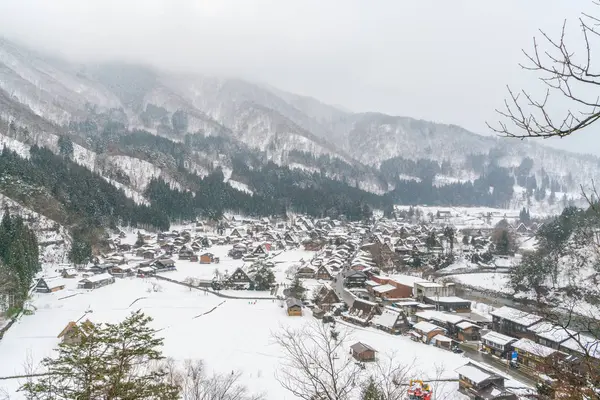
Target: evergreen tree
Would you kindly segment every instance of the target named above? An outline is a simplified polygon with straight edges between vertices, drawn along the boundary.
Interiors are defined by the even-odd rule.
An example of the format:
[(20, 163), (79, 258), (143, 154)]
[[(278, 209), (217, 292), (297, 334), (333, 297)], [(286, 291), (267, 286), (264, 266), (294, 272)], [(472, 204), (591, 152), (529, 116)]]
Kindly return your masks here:
[(92, 248), (91, 244), (88, 239), (81, 230), (75, 230), (72, 234), (72, 242), (71, 249), (69, 253), (69, 258), (72, 263), (79, 265), (84, 264), (90, 261), (92, 257)]
[(448, 242), (450, 247), (450, 253), (452, 256), (454, 248), (455, 232), (454, 228), (450, 226), (448, 226), (444, 228), (444, 233), (443, 231), (444, 236)]
[(274, 274), (270, 268), (265, 267), (261, 267), (256, 273), (254, 277), (254, 284), (255, 282), (254, 290), (269, 290), (275, 282), (275, 278)]
[(138, 231), (137, 235), (137, 239), (135, 243), (135, 247), (138, 248), (144, 246), (145, 242), (144, 238), (140, 231)]
[(60, 135), (58, 139), (59, 154), (64, 157), (67, 158), (72, 158), (74, 153), (74, 148), (72, 140), (67, 136)]
[(12, 216), (7, 208), (5, 208), (0, 227), (0, 264), (4, 264), (2, 268), (3, 272), (0, 278), (0, 286), (4, 287), (10, 286), (10, 292), (16, 295), (16, 299), (13, 305), (19, 307), (26, 297), (30, 286), (35, 275), (39, 270), (39, 249), (37, 239), (33, 231), (26, 225), (20, 216)]
[(431, 231), (428, 235), (425, 242), (426, 248), (429, 250), (433, 249), (432, 248), (437, 246), (437, 240), (435, 234), (435, 232)]
[(525, 224), (529, 224), (530, 220), (530, 216), (529, 212), (524, 206), (520, 212), (519, 217), (520, 222), (521, 222)]
[(302, 283), (298, 277), (295, 277), (288, 291), (289, 295), (298, 299), (304, 300), (305, 298), (305, 294), (306, 290), (303, 286)]
[(373, 378), (374, 377), (370, 377), (366, 384), (363, 388), (361, 392), (360, 400), (384, 400), (384, 396), (381, 390), (377, 386)]
[(151, 368), (152, 363), (163, 359), (160, 348), (164, 340), (155, 337), (155, 332), (149, 325), (152, 319), (138, 311), (132, 314), (119, 324), (94, 325), (88, 322), (74, 328), (74, 340), (64, 341), (59, 345), (57, 358), (46, 358), (41, 362), (47, 374), (23, 385), (21, 389), (29, 399), (52, 400), (106, 399), (121, 399), (140, 400), (144, 399), (165, 400), (175, 400), (179, 398), (179, 387), (165, 381), (166, 371)]
[(514, 254), (516, 247), (516, 241), (513, 233), (507, 228), (496, 228), (492, 234), (492, 241), (494, 245), (496, 252), (501, 255), (510, 255)]

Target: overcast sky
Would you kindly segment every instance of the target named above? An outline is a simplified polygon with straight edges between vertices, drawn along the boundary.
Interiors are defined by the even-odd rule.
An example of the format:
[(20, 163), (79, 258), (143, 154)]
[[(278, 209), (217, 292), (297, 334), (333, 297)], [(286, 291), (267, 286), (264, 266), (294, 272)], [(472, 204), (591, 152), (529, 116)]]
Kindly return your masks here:
[[(530, 48), (532, 38), (539, 28), (558, 34), (565, 17), (575, 29), (580, 12), (590, 8), (589, 0), (376, 0), (112, 0), (68, 0), (54, 1), (0, 0), (0, 34), (78, 61), (119, 59), (152, 64), (161, 68), (235, 76), (263, 82), (355, 111), (376, 111), (461, 125), (476, 132), (490, 134), (485, 125), (485, 120), (497, 120), (493, 110), (502, 105), (506, 84), (516, 87), (535, 88), (538, 83), (534, 74), (519, 69), (518, 63), (524, 60), (521, 49)], [(551, 144), (570, 150), (600, 154), (600, 141), (589, 131)]]

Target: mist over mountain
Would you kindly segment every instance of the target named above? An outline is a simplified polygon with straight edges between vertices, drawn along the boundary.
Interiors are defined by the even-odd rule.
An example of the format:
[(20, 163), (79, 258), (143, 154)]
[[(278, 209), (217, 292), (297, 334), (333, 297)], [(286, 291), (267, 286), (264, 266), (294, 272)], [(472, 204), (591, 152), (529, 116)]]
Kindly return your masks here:
[(24, 148), (32, 145), (47, 146), (57, 153), (59, 137), (67, 137), (76, 144), (75, 160), (130, 192), (130, 197), (142, 198), (152, 179), (166, 179), (172, 188), (195, 191), (194, 186), (180, 176), (183, 171), (202, 177), (209, 175), (218, 168), (224, 172), (223, 179), (239, 190), (270, 196), (277, 195), (253, 183), (250, 173), (271, 163), (278, 168), (285, 168), (310, 180), (315, 175), (382, 198), (370, 206), (380, 207), (384, 204), (421, 202), (453, 205), (476, 205), (559, 208), (576, 199), (580, 185), (587, 185), (600, 174), (600, 163), (597, 157), (566, 152), (531, 142), (479, 135), (457, 126), (439, 124), (403, 116), (392, 116), (374, 112), (349, 112), (314, 99), (243, 80), (195, 74), (168, 73), (147, 66), (117, 63), (88, 65), (77, 65), (0, 39), (0, 52), (0, 132), (5, 146)]

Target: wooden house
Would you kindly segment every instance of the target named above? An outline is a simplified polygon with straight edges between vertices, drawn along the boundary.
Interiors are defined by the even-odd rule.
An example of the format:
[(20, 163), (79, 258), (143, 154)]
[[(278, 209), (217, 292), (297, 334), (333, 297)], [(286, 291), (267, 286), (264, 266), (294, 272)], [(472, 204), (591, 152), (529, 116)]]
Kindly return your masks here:
[(66, 268), (62, 270), (61, 275), (63, 278), (68, 279), (72, 279), (76, 277), (77, 277), (78, 274), (76, 269), (72, 268)]
[(364, 287), (366, 280), (367, 282), (367, 277), (365, 273), (361, 271), (355, 271), (351, 270), (346, 273), (344, 278), (346, 287)]
[(330, 285), (326, 284), (320, 287), (316, 293), (315, 298), (315, 304), (321, 308), (325, 310), (329, 310), (332, 305), (341, 303), (341, 301), (337, 294)]
[(363, 326), (368, 326), (372, 318), (376, 315), (381, 314), (381, 309), (377, 303), (362, 299), (356, 298), (353, 302), (348, 312), (342, 313), (342, 319), (347, 321), (353, 323)]
[(561, 358), (559, 351), (555, 349), (537, 343), (527, 338), (523, 338), (511, 344), (512, 346), (517, 353), (517, 363), (539, 372), (543, 373), (551, 369), (551, 366)]
[(546, 321), (542, 321), (528, 328), (534, 335), (533, 339), (535, 342), (553, 349), (560, 349), (560, 345), (564, 342), (573, 337), (577, 337), (578, 333), (572, 330), (564, 328)]
[(35, 287), (35, 291), (39, 293), (49, 293), (54, 292), (65, 289), (65, 282), (61, 279), (48, 279), (42, 278), (38, 280), (38, 281)]
[(418, 322), (423, 321), (429, 322), (442, 328), (443, 328), (448, 336), (456, 338), (458, 336), (459, 330), (458, 325), (464, 322), (473, 322), (466, 320), (468, 319), (458, 314), (452, 313), (448, 313), (432, 310), (423, 310), (425, 311), (420, 311), (415, 314)]
[(158, 259), (153, 265), (154, 267), (156, 272), (161, 272), (172, 271), (176, 270), (175, 263), (172, 259)]
[(145, 250), (141, 253), (143, 258), (149, 260), (153, 259), (156, 257), (156, 253), (155, 250), (147, 249), (149, 250)]
[(121, 278), (134, 275), (135, 268), (134, 266), (123, 264), (125, 265), (118, 265), (113, 267), (109, 270), (110, 274), (116, 277), (120, 277)]
[(432, 341), (430, 340), (437, 335), (444, 335), (446, 331), (445, 329), (431, 323), (425, 321), (421, 321), (413, 325), (411, 335), (415, 338), (424, 343), (428, 344)]
[(229, 236), (232, 238), (235, 238), (240, 239), (244, 236), (242, 233), (242, 232), (245, 234), (244, 230), (240, 228), (234, 228), (230, 234)]
[(381, 315), (374, 316), (371, 322), (375, 327), (389, 333), (394, 334), (399, 334), (408, 329), (408, 323), (404, 315), (401, 310), (388, 307), (385, 307)]
[(194, 254), (193, 250), (190, 248), (186, 247), (182, 247), (179, 252), (178, 254), (179, 260), (190, 260), (190, 259)]
[(512, 336), (518, 338), (528, 338), (533, 339), (535, 335), (528, 329), (542, 320), (542, 317), (509, 307), (505, 306), (491, 312), (492, 318), (492, 324), (493, 330), (508, 336)]
[(298, 268), (296, 275), (300, 278), (313, 278), (315, 274), (315, 268), (311, 266), (309, 264), (305, 264)]
[(511, 392), (504, 387), (505, 378), (473, 362), (469, 362), (455, 370), (458, 374), (459, 378), (459, 393), (465, 395), (469, 398), (475, 400), (483, 399), (490, 400), (517, 400), (518, 398), (515, 394)]
[(296, 298), (290, 297), (286, 299), (286, 309), (288, 316), (302, 316), (302, 302)]
[(445, 335), (439, 334), (437, 334), (431, 338), (431, 344), (436, 347), (446, 350), (451, 350), (453, 341), (452, 339)]
[(332, 280), (333, 278), (333, 274), (329, 267), (325, 265), (321, 265), (317, 270), (317, 271), (315, 275), (316, 279), (328, 280)]
[(154, 276), (156, 273), (156, 269), (150, 266), (143, 266), (139, 267), (138, 265), (137, 272), (137, 276), (140, 277)]
[(72, 344), (76, 343), (80, 340), (78, 335), (77, 334), (76, 324), (74, 321), (70, 321), (65, 328), (61, 331), (57, 337), (57, 338), (61, 339), (61, 341), (66, 343), (68, 344)]
[(239, 266), (231, 275), (228, 279), (228, 283), (233, 286), (240, 287), (249, 287), (253, 282), (250, 276)]
[(267, 255), (268, 250), (266, 245), (265, 244), (261, 244), (257, 246), (256, 247), (252, 252), (252, 254), (259, 257), (263, 257)]
[(85, 289), (95, 289), (115, 283), (115, 278), (107, 272), (102, 274), (94, 275), (83, 279), (79, 281), (78, 287)]
[(457, 329), (456, 336), (459, 341), (480, 341), (480, 334), (481, 330), (480, 326), (471, 322), (467, 321), (462, 321), (455, 325)]
[(357, 361), (364, 362), (370, 362), (375, 361), (376, 357), (376, 350), (370, 346), (361, 342), (358, 342), (350, 346), (350, 353)]
[(518, 340), (517, 339), (499, 333), (497, 332), (491, 331), (481, 337), (482, 348), (483, 350), (500, 358), (505, 359), (507, 358), (512, 350), (511, 344)]
[(200, 264), (204, 264), (219, 263), (219, 258), (214, 256), (214, 254), (208, 252), (203, 254), (200, 257)]
[(85, 335), (85, 331), (93, 327), (93, 325), (88, 319), (78, 327), (76, 322), (70, 321), (65, 328), (61, 331), (57, 337), (63, 342), (67, 344), (73, 344), (77, 343), (81, 340), (81, 336)]
[(471, 301), (463, 299), (459, 297), (455, 296), (446, 296), (444, 297), (439, 296), (435, 297), (423, 297), (423, 301), (427, 304), (435, 305), (437, 310), (444, 311), (462, 313), (470, 312), (471, 308)]

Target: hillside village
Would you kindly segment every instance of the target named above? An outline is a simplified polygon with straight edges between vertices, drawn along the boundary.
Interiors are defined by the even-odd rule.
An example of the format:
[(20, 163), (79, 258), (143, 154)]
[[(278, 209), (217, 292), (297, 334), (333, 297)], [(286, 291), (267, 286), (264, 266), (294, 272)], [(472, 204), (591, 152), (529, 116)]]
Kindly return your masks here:
[[(515, 399), (540, 382), (551, 380), (544, 369), (548, 360), (571, 364), (582, 352), (570, 334), (548, 324), (543, 318), (519, 309), (519, 304), (503, 286), (493, 289), (499, 296), (492, 298), (481, 294), (476, 283), (462, 284), (460, 277), (484, 274), (504, 275), (527, 249), (540, 222), (520, 222), (518, 213), (470, 209), (416, 209), (396, 208), (393, 217), (363, 222), (353, 222), (295, 216), (287, 221), (230, 216), (218, 222), (198, 221), (167, 232), (152, 233), (140, 230), (120, 230), (108, 239), (108, 250), (86, 265), (46, 264), (35, 285), (31, 299), (25, 306), (27, 312), (5, 326), (0, 344), (0, 358), (22, 333), (19, 328), (56, 308), (59, 313), (53, 318), (56, 332), (48, 331), (47, 350), (68, 337), (69, 326), (87, 321), (104, 322), (92, 304), (101, 304), (111, 297), (113, 302), (127, 293), (131, 303), (118, 306), (125, 310), (135, 304), (143, 308), (148, 299), (173, 293), (203, 295), (199, 298), (221, 300), (206, 313), (216, 314), (225, 302), (243, 304), (253, 311), (267, 307), (280, 318), (316, 319), (364, 332), (366, 337), (348, 348), (357, 363), (365, 364), (392, 349), (412, 348), (418, 358), (421, 351), (435, 352), (433, 358), (451, 359), (453, 367), (445, 371), (445, 377), (456, 380), (457, 384), (443, 390), (456, 394), (457, 398)], [(61, 309), (78, 300), (89, 299), (89, 308), (70, 314), (70, 319), (59, 320)], [(589, 337), (590, 350), (600, 364), (600, 347)], [(0, 376), (15, 374), (15, 366), (0, 368)], [(21, 343), (19, 347), (24, 355), (24, 347), (36, 344)], [(418, 379), (434, 379), (426, 373)], [(381, 337), (373, 332), (381, 332), (390, 338)]]

